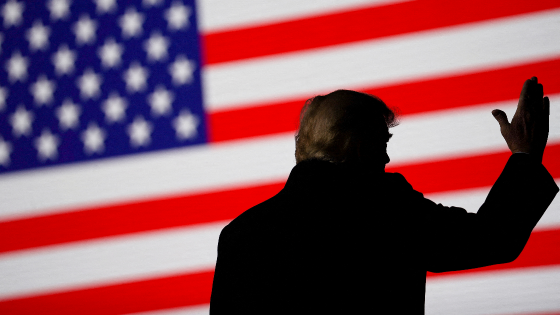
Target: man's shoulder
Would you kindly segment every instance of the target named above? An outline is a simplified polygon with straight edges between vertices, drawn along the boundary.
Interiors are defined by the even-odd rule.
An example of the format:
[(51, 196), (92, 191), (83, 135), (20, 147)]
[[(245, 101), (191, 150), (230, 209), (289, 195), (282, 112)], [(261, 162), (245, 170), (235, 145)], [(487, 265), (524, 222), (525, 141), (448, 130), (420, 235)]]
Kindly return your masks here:
[(401, 173), (385, 173), (384, 182), (390, 184), (392, 189), (407, 189), (405, 190), (413, 189), (412, 186)]
[(266, 226), (267, 222), (274, 221), (274, 217), (277, 216), (282, 207), (285, 202), (285, 192), (281, 191), (269, 199), (268, 199), (244, 211), (229, 223), (224, 229), (224, 231), (228, 230), (231, 231), (235, 230), (242, 231), (248, 231), (257, 228), (261, 228)]
[[(291, 224), (289, 220), (303, 220), (309, 207), (304, 206), (309, 204), (316, 205), (320, 202), (316, 200), (319, 195), (305, 191), (298, 191), (285, 188), (272, 197), (250, 208), (239, 215), (228, 224), (224, 229), (225, 233), (238, 234), (252, 234), (260, 231), (264, 233), (268, 230), (280, 225), (287, 224)], [(376, 175), (372, 178), (361, 180), (359, 185), (363, 185), (363, 197), (370, 202), (377, 202), (370, 199), (378, 197), (377, 203), (382, 201), (394, 195), (404, 197), (409, 195), (409, 193), (416, 193), (403, 175), (399, 173), (383, 173), (382, 176)], [(320, 196), (334, 202), (338, 198), (333, 195), (333, 191), (321, 191)], [(340, 199), (347, 199), (349, 196), (346, 187), (341, 190)], [(356, 197), (355, 193), (361, 194), (357, 191), (353, 189), (352, 200)], [(322, 203), (329, 203), (323, 199)]]

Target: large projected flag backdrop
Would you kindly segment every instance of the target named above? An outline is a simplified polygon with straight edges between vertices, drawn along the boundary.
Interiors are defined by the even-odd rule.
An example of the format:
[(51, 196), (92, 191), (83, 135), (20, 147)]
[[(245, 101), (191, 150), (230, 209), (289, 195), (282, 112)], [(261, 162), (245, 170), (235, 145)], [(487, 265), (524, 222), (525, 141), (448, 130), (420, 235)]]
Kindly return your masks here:
[[(403, 113), (388, 148), (391, 161), (386, 171), (402, 173), (414, 187), (435, 201), (476, 212), (510, 154), (490, 110), (504, 109), (511, 119), (523, 81), (536, 74), (551, 99), (551, 129), (544, 164), (560, 183), (560, 2), (555, 0), (532, 1), (362, 0), (333, 1), (213, 0), (74, 1), (66, 0), (31, 1), (13, 0), (0, 2), (0, 314), (207, 314), (220, 228), (243, 211), (279, 192), (294, 163), (294, 136), (300, 108), (307, 98), (341, 88), (374, 93)], [(469, 271), (427, 275), (426, 314), (560, 314), (560, 201), (557, 197), (532, 235), (523, 253), (515, 262)]]

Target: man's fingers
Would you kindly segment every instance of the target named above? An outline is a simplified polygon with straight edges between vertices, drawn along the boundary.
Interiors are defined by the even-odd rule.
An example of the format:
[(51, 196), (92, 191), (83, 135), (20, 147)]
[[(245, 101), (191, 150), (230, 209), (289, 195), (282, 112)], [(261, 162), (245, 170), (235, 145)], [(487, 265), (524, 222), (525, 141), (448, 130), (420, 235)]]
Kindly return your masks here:
[(509, 125), (508, 119), (506, 113), (501, 110), (497, 109), (496, 109), (492, 111), (492, 114), (498, 122), (500, 126), (500, 128), (508, 128), (510, 124)]
[(536, 98), (537, 100), (541, 100), (543, 98), (544, 94), (543, 89), (543, 85), (539, 83), (536, 86)]
[(532, 85), (534, 81), (532, 80), (536, 80), (536, 76), (532, 78), (525, 81), (520, 94), (520, 103), (522, 103), (522, 101), (529, 98), (530, 93), (531, 89), (531, 85)]
[(534, 110), (534, 102), (537, 100), (542, 100), (543, 94), (543, 86), (538, 83), (537, 77), (533, 77), (527, 80), (526, 80), (524, 84), (521, 92), (519, 101), (518, 105), (518, 109), (527, 110)]
[(550, 102), (548, 97), (544, 97), (543, 104), (544, 114), (546, 115), (550, 115)]

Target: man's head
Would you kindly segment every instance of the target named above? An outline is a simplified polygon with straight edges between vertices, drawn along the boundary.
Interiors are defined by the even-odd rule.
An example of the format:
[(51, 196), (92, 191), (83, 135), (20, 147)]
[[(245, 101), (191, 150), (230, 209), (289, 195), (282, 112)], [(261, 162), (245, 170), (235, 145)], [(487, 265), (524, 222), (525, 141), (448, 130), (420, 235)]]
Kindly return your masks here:
[(374, 167), (383, 167), (390, 161), (386, 151), (386, 145), (391, 135), (387, 129), (397, 125), (396, 114), (393, 110), (389, 109), (385, 103), (375, 96), (348, 90), (338, 90), (324, 96), (320, 95), (308, 100), (302, 110), (300, 116), (300, 125), (296, 137), (296, 163), (310, 159), (319, 159), (337, 163), (353, 163), (368, 164)]

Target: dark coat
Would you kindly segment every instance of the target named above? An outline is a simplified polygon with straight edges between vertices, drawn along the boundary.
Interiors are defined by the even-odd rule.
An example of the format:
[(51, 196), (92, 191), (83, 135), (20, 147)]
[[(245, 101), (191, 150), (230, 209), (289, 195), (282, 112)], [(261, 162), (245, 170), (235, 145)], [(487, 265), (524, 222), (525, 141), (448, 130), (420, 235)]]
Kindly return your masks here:
[(315, 160), (301, 162), (294, 167), (283, 190), (270, 199), (246, 211), (225, 227), (220, 236), (210, 307), (211, 314), (424, 314), (426, 271), (439, 272), (465, 269), (510, 262), (519, 255), (526, 243), (532, 230), (558, 191), (558, 187), (544, 166), (525, 154), (513, 154), (478, 213), (467, 213), (464, 209), (437, 205), (412, 188), (402, 175), (395, 173), (367, 173), (362, 169)]

